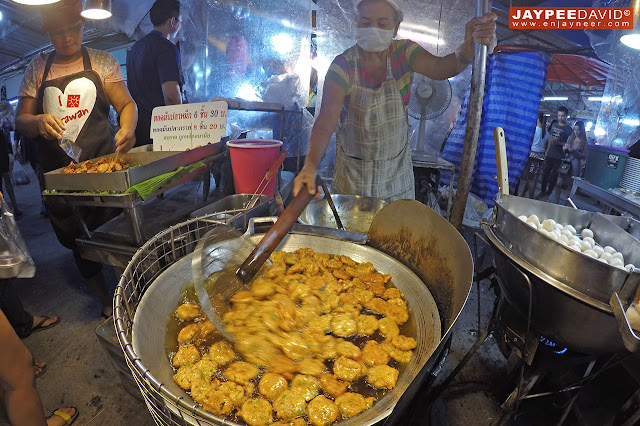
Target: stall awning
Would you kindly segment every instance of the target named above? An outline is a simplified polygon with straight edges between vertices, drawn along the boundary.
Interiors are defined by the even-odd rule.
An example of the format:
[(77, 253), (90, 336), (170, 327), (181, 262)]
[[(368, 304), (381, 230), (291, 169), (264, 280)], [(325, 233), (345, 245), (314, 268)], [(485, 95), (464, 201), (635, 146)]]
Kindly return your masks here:
[(615, 67), (607, 63), (596, 58), (579, 54), (564, 53), (540, 50), (540, 46), (514, 45), (498, 45), (494, 52), (500, 51), (505, 52), (536, 52), (549, 53), (551, 57), (547, 70), (547, 81), (553, 81), (582, 86), (593, 86), (604, 87), (608, 77), (615, 75)]

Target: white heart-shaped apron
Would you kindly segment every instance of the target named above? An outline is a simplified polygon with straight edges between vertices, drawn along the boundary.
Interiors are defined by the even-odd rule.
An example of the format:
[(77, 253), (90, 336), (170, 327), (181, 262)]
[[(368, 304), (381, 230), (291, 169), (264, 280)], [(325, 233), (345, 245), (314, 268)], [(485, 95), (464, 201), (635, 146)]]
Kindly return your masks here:
[(83, 77), (72, 81), (68, 84), (63, 92), (58, 87), (52, 86), (45, 88), (44, 93), (43, 105), (46, 112), (59, 117), (68, 130), (67, 134), (69, 139), (74, 143), (83, 128), (94, 108), (96, 101), (96, 87), (94, 83), (86, 77)]

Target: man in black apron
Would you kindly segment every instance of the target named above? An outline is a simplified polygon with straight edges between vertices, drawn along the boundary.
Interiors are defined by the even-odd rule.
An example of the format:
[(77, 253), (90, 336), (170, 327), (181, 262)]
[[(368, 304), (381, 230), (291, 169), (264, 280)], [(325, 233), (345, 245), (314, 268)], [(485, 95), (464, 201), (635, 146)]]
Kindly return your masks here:
[[(43, 9), (43, 29), (48, 32), (55, 51), (44, 57), (36, 57), (28, 67), (23, 81), (17, 115), (17, 127), (24, 135), (37, 139), (39, 154), (39, 165), (44, 173), (63, 167), (73, 161), (58, 144), (63, 134), (83, 150), (78, 160), (82, 161), (112, 153), (116, 150), (125, 153), (136, 143), (134, 133), (137, 120), (137, 109), (123, 81), (111, 82), (104, 76), (113, 74), (114, 67), (122, 75), (116, 60), (107, 53), (85, 48), (81, 46), (84, 22), (80, 14), (82, 7), (80, 0), (64, 0)], [(54, 230), (61, 244), (72, 250), (80, 272), (101, 299), (104, 317), (111, 315), (111, 298), (107, 295), (101, 271), (101, 264), (85, 260), (80, 257), (75, 239), (84, 233), (70, 206), (48, 203), (47, 207)], [(95, 229), (117, 213), (112, 210), (97, 208), (81, 208), (78, 213), (82, 215), (90, 230)], [(113, 138), (109, 124), (108, 117), (111, 104), (119, 114), (121, 129)], [(28, 87), (34, 80), (39, 82), (35, 99), (28, 95)], [(41, 79), (39, 70), (45, 60)]]

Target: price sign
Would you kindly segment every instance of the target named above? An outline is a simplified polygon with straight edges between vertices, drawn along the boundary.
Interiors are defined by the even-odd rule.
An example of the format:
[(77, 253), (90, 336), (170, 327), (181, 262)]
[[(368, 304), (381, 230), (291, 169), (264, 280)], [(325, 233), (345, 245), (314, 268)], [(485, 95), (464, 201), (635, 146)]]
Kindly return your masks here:
[(155, 107), (152, 113), (150, 135), (153, 142), (153, 151), (182, 151), (211, 143), (219, 142), (222, 136), (226, 135), (227, 115), (228, 104), (224, 101), (217, 101), (213, 102)]

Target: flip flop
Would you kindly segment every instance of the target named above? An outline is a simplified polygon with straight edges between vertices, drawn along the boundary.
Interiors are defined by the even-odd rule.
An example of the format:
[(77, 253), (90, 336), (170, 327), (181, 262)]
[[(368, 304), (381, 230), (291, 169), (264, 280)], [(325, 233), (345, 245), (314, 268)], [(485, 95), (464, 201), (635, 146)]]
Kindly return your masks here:
[(69, 415), (61, 411), (57, 410), (53, 411), (47, 418), (48, 419), (56, 415), (60, 417), (64, 420), (67, 425), (70, 425), (75, 421), (79, 414), (79, 410), (77, 408), (73, 407), (68, 407), (70, 408), (74, 408), (75, 412), (73, 416), (69, 416)]
[(44, 315), (46, 316), (42, 316), (42, 320), (34, 326), (32, 328), (29, 333), (29, 335), (41, 331), (51, 328), (59, 324), (60, 322), (60, 317), (58, 317), (56, 321), (46, 326), (43, 326), (44, 323), (50, 319), (51, 319), (51, 316)]

